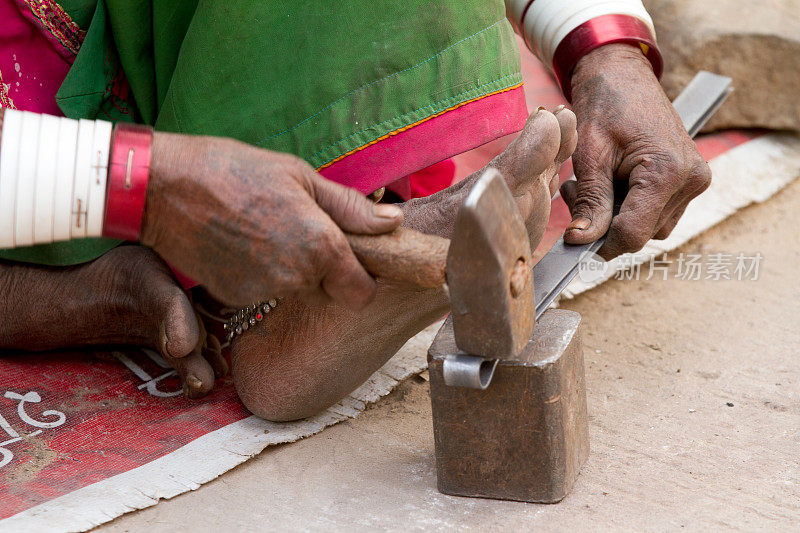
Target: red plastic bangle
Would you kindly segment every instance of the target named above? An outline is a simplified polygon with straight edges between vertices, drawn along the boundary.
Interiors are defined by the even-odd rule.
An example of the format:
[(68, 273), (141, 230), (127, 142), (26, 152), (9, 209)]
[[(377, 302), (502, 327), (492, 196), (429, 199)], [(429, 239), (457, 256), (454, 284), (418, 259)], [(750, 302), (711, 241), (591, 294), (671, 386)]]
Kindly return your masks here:
[(143, 217), (150, 168), (153, 127), (127, 123), (119, 123), (114, 127), (109, 167), (106, 207), (103, 232), (103, 236), (131, 241), (138, 241)]
[(571, 78), (572, 72), (580, 59), (590, 52), (604, 45), (615, 43), (625, 43), (640, 47), (642, 51), (651, 64), (656, 77), (660, 78), (663, 71), (663, 60), (656, 43), (655, 38), (649, 27), (639, 19), (628, 15), (613, 14), (596, 17), (582, 24), (570, 32), (557, 46), (553, 59), (553, 67), (555, 75), (565, 97), (571, 102)]

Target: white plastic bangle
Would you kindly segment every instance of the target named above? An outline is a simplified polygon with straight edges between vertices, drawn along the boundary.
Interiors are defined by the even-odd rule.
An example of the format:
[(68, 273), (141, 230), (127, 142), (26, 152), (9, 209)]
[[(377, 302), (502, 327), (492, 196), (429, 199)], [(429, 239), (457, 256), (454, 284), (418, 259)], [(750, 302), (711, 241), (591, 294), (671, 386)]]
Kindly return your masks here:
[(90, 177), (88, 201), (89, 205), (87, 217), (87, 237), (101, 237), (103, 233), (103, 226), (107, 193), (108, 166), (112, 131), (113, 127), (111, 122), (97, 120), (95, 124), (92, 153), (92, 173)]
[(57, 117), (49, 115), (41, 115), (41, 123), (37, 148), (36, 178), (34, 205), (34, 244), (53, 243), (54, 199), (56, 183), (56, 167), (59, 125), (60, 121)]
[(0, 249), (16, 247), (15, 232), (15, 214), (16, 188), (22, 116), (22, 112), (10, 109), (6, 109), (4, 113), (2, 132), (0, 139)]
[(534, 0), (505, 0), (506, 15), (513, 27), (517, 30), (521, 27), (523, 15)]
[(53, 199), (53, 241), (65, 241), (70, 239), (70, 231), (72, 211), (72, 204), (75, 170), (75, 163), (78, 135), (78, 121), (62, 117), (59, 121), (59, 127), (55, 189)]
[(546, 65), (550, 66), (556, 49), (561, 41), (574, 29), (589, 20), (604, 15), (616, 14), (627, 15), (637, 18), (647, 25), (655, 35), (652, 20), (640, 0), (574, 0), (567, 2), (563, 0), (535, 0), (529, 7), (522, 23), (523, 35), (528, 45)]
[(23, 112), (19, 151), (19, 161), (17, 177), (17, 190), (15, 206), (15, 243), (17, 247), (28, 246), (34, 244), (34, 209), (36, 194), (36, 172), (38, 145), (41, 122), (41, 115), (29, 112)]
[(89, 188), (89, 182), (93, 172), (92, 167), (92, 152), (95, 121), (80, 118), (79, 122), (74, 174), (74, 184), (72, 198), (72, 204), (70, 238), (81, 238), (87, 236), (87, 219)]

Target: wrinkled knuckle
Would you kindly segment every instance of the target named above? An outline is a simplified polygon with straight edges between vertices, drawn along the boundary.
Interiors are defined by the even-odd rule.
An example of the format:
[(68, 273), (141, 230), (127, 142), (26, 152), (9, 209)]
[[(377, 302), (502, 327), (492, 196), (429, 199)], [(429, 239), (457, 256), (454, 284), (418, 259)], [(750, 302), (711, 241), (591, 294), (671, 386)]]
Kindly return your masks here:
[(575, 201), (574, 210), (577, 212), (588, 214), (607, 207), (608, 201), (606, 194), (600, 188), (591, 188), (583, 190), (579, 189), (576, 191), (578, 195)]
[(331, 264), (338, 264), (342, 260), (344, 253), (344, 244), (340, 235), (331, 227), (320, 233), (316, 241), (317, 257), (318, 261), (317, 263), (323, 270), (327, 270)]
[(364, 222), (361, 218), (362, 211), (361, 210), (363, 198), (359, 197), (359, 193), (352, 189), (346, 189), (341, 193), (342, 211), (348, 219), (354, 222)]
[[(664, 151), (655, 153), (648, 157), (644, 165), (648, 172), (661, 178), (675, 178), (684, 174), (684, 171), (681, 159), (677, 153), (669, 151)], [(664, 179), (655, 181), (657, 183), (664, 183)]]
[(603, 204), (603, 203), (599, 196), (590, 194), (585, 194), (576, 200), (575, 205), (575, 210), (582, 211), (593, 211), (600, 208)]
[(690, 171), (690, 175), (689, 180), (698, 193), (705, 191), (710, 186), (712, 179), (712, 174), (709, 165), (704, 160), (698, 161), (700, 162), (695, 163)]

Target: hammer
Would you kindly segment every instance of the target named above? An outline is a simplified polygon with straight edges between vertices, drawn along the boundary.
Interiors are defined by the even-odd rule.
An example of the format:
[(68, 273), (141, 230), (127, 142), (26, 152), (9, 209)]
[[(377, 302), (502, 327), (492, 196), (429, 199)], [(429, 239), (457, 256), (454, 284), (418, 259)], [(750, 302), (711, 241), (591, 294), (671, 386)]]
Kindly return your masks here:
[(518, 354), (528, 341), (535, 319), (531, 248), (525, 224), (505, 180), (496, 169), (488, 169), (476, 182), (458, 211), (451, 240), (402, 228), (390, 234), (374, 236), (348, 234), (347, 238), (356, 256), (368, 272), (377, 277), (423, 288), (445, 287), (449, 294), (457, 346), (475, 359), (463, 359), (459, 364), (467, 366), (467, 371), (455, 372), (456, 379), (479, 380), (484, 357), (493, 360)]

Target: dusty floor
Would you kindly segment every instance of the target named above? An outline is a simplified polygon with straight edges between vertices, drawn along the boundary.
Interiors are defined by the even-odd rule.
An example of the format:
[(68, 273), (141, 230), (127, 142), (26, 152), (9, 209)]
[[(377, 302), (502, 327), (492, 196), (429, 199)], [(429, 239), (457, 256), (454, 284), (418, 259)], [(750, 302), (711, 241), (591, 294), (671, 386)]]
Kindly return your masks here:
[(572, 529), (677, 530), (739, 529), (800, 530), (800, 276), (800, 179), (765, 204), (750, 207), (681, 248), (678, 253), (763, 253), (759, 281), (686, 281), (674, 279), (675, 264), (666, 282), (658, 275), (647, 281), (612, 281), (564, 305), (583, 314), (592, 453), (572, 493), (559, 505), (538, 505), (442, 496), (435, 488), (431, 418), (426, 382), (415, 377), (354, 421), (343, 423), (309, 439), (272, 449), (198, 490), (112, 522), (103, 531), (340, 530)]

